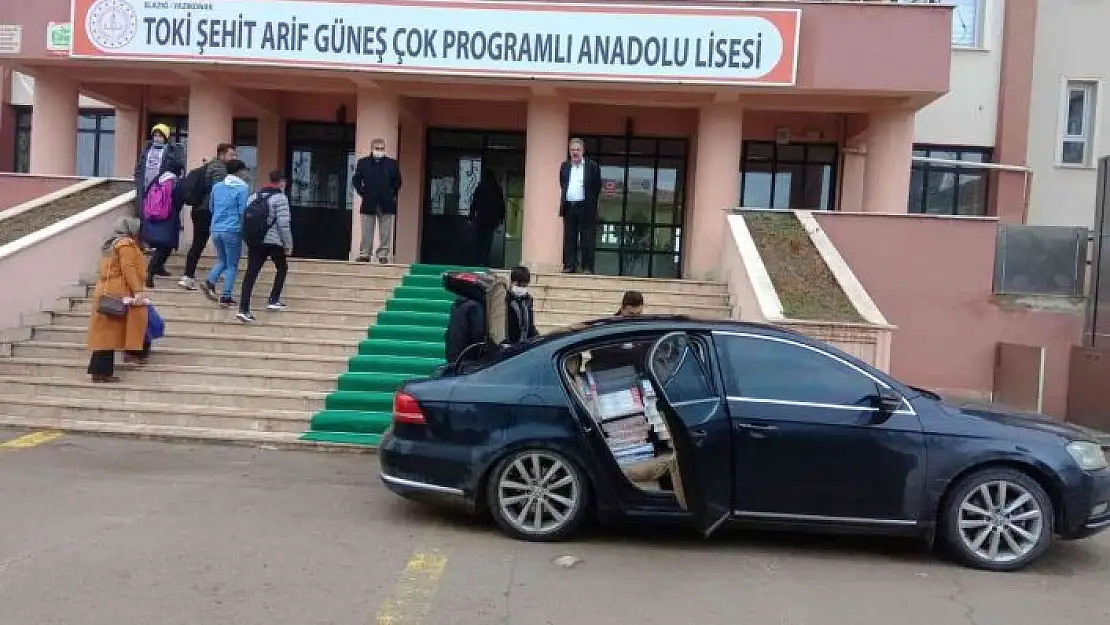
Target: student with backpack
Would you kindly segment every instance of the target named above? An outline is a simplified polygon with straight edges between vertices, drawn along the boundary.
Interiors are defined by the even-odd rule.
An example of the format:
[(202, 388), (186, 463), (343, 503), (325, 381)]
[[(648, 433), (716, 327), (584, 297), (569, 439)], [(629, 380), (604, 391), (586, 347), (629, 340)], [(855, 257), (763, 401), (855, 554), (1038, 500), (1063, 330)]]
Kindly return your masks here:
[(193, 239), (187, 254), (184, 275), (177, 285), (188, 290), (196, 290), (195, 272), (200, 258), (209, 241), (213, 216), (211, 208), (211, 193), (215, 184), (221, 181), (228, 173), (226, 164), (237, 157), (235, 147), (229, 143), (222, 143), (217, 146), (216, 158), (188, 172), (182, 182), (184, 203), (192, 207), (190, 214), (193, 227)]
[(248, 263), (243, 282), (238, 314), (236, 318), (243, 323), (252, 323), (256, 321), (251, 311), (251, 297), (256, 280), (266, 260), (272, 260), (275, 267), (276, 273), (267, 306), (268, 311), (282, 311), (288, 307), (280, 299), (288, 269), (287, 256), (292, 254), (293, 248), (290, 205), (285, 192), (287, 181), (285, 176), (280, 170), (269, 173), (269, 184), (252, 195), (243, 217), (242, 233), (244, 242), (248, 249)]
[(146, 286), (152, 289), (155, 285), (154, 279), (156, 275), (169, 275), (164, 266), (172, 251), (179, 246), (180, 212), (184, 208), (179, 177), (183, 171), (183, 166), (174, 163), (170, 170), (163, 172), (147, 189), (141, 203), (141, 240), (152, 249), (147, 272)]
[(507, 296), (507, 317), (506, 342), (510, 344), (520, 343), (536, 337), (539, 333), (535, 325), (535, 317), (533, 300), (527, 289), (530, 283), (530, 272), (526, 266), (515, 266), (510, 273), (510, 287)]
[[(211, 237), (217, 252), (217, 261), (201, 287), (206, 297), (213, 301), (218, 301), (221, 307), (226, 308), (235, 304), (232, 295), (242, 249), (242, 218), (248, 204), (249, 186), (239, 175), (248, 168), (241, 160), (233, 159), (226, 163), (227, 176), (213, 186), (211, 194)], [(222, 274), (224, 280), (222, 296), (216, 294), (216, 285)]]

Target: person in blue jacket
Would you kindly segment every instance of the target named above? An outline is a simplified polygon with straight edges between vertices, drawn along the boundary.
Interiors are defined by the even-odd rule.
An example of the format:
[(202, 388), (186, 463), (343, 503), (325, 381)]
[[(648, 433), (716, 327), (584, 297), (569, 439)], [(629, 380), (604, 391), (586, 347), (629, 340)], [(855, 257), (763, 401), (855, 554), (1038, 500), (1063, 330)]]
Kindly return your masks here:
[[(235, 305), (232, 294), (242, 251), (242, 216), (247, 207), (250, 193), (249, 185), (242, 179), (241, 174), (248, 169), (243, 161), (236, 159), (226, 162), (227, 176), (213, 186), (211, 193), (211, 239), (217, 251), (217, 261), (202, 286), (203, 293), (212, 301), (218, 301), (220, 306), (225, 308)], [(222, 274), (224, 281), (222, 295), (217, 297), (216, 285)]]

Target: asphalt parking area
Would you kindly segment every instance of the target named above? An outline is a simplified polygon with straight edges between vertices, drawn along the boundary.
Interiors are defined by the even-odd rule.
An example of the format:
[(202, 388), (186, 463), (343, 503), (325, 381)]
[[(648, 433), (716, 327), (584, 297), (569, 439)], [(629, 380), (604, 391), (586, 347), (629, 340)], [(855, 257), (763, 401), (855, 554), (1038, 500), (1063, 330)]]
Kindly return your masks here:
[[(581, 540), (558, 544), (530, 544), (507, 539), (486, 523), (457, 513), (433, 510), (397, 498), (378, 484), (375, 456), (302, 452), (61, 435), (34, 444), (4, 445), (28, 433), (0, 431), (0, 623), (115, 625), (122, 623), (276, 625), (391, 623), (544, 625), (549, 624), (755, 624), (910, 625), (1089, 623), (1110, 622), (1110, 535), (1056, 546), (1045, 559), (1020, 574), (991, 574), (963, 569), (924, 551), (914, 543), (730, 531), (708, 540), (677, 528), (619, 527), (591, 528)], [(575, 563), (569, 568), (555, 562), (568, 554)]]

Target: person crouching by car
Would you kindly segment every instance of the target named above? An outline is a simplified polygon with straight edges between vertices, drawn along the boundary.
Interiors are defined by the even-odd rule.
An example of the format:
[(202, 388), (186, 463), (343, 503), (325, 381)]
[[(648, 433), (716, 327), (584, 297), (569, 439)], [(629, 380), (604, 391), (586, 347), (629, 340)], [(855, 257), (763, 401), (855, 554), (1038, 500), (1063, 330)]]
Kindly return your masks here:
[(148, 299), (144, 292), (146, 277), (142, 253), (138, 243), (140, 219), (128, 216), (118, 222), (111, 237), (101, 247), (102, 254), (97, 282), (94, 289), (86, 347), (91, 353), (87, 372), (95, 383), (111, 383), (119, 380), (114, 373), (114, 351), (125, 351), (125, 362), (141, 364), (145, 362), (149, 352), (149, 343), (145, 340), (148, 327)]
[(521, 343), (539, 335), (535, 325), (534, 301), (532, 297), (528, 292), (528, 287), (530, 283), (530, 273), (527, 267), (517, 266), (510, 271), (510, 288), (507, 297), (507, 319), (506, 342), (510, 344)]
[(459, 296), (452, 305), (450, 310), (448, 324), (445, 334), (445, 353), (448, 366), (453, 365), (466, 351), (467, 361), (481, 358), (481, 348), (466, 350), (472, 345), (485, 343), (487, 338), (486, 312), (484, 303), (475, 299)]

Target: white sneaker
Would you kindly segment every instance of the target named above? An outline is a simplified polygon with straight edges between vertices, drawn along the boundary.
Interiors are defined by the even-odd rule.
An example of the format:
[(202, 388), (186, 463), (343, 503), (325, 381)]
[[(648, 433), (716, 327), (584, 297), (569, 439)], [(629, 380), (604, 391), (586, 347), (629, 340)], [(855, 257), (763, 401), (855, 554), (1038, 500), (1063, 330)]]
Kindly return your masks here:
[(184, 277), (178, 282), (178, 286), (184, 289), (189, 290), (196, 290), (196, 279), (188, 277)]
[(267, 305), (267, 311), (283, 311), (288, 309), (287, 305), (281, 302), (277, 302), (275, 303), (271, 303)]

